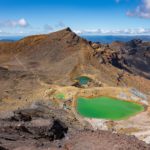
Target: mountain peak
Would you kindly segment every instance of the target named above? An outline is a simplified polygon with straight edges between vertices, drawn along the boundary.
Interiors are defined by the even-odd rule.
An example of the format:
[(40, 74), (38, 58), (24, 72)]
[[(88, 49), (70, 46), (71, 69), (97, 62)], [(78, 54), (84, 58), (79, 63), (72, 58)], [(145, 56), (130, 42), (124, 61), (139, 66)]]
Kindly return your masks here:
[(63, 30), (67, 31), (72, 32), (71, 28), (69, 27), (68, 27)]
[(49, 34), (51, 35), (55, 36), (53, 35), (58, 36), (58, 34), (60, 34), (59, 37), (61, 35), (63, 38), (63, 35), (67, 33), (68, 34), (69, 33), (73, 33), (73, 30), (72, 32), (71, 28), (68, 27), (54, 32), (52, 33)]
[(73, 32), (70, 27), (68, 27), (61, 30), (55, 32)]

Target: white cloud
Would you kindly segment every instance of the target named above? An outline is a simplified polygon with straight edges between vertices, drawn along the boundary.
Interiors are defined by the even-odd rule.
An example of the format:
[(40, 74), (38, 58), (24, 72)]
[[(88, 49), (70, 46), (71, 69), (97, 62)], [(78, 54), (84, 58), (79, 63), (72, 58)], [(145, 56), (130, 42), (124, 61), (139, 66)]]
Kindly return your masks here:
[(0, 27), (27, 27), (29, 24), (26, 19), (22, 18), (21, 19), (15, 20), (11, 20), (1, 21), (0, 23)]
[(129, 16), (135, 16), (143, 18), (150, 19), (150, 0), (141, 0), (141, 1), (140, 5), (135, 8), (135, 10), (131, 11), (127, 11), (126, 15)]
[(24, 31), (20, 31), (17, 33), (21, 34), (24, 34)]
[(19, 26), (24, 27), (28, 26), (28, 22), (23, 18), (22, 18), (18, 20), (17, 23)]
[(75, 33), (80, 34), (95, 35), (150, 35), (150, 29), (141, 28), (138, 28), (134, 29), (121, 29), (115, 30), (117, 29), (111, 30), (98, 29), (90, 30), (74, 30)]

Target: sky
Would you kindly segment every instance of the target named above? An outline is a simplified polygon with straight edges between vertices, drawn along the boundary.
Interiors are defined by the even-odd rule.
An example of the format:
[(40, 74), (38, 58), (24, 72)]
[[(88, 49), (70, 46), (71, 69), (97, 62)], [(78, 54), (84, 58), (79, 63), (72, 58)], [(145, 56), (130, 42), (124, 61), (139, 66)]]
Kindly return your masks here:
[(133, 35), (137, 34), (144, 35), (150, 35), (150, 0), (0, 0), (0, 36), (20, 35), (43, 34), (53, 32), (64, 28), (69, 27), (78, 34), (93, 35)]

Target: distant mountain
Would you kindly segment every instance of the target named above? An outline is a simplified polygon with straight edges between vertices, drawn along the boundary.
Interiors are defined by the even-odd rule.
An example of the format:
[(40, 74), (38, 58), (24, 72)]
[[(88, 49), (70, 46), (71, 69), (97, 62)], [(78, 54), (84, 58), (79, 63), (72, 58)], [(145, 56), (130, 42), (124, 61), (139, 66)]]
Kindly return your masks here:
[(14, 40), (8, 39), (1, 39), (0, 42), (14, 42)]
[(150, 36), (123, 36), (125, 35), (121, 36), (117, 36), (113, 35), (115, 36), (111, 36), (105, 35), (107, 36), (104, 35), (100, 36), (90, 35), (92, 36), (88, 35), (84, 35), (80, 36), (90, 41), (95, 42), (107, 43), (111, 43), (115, 41), (127, 42), (132, 40), (135, 39), (140, 39), (144, 41), (150, 41)]
[[(124, 36), (120, 36), (114, 35), (115, 36), (109, 35), (111, 36), (105, 35), (98, 36), (94, 35), (81, 35), (81, 37), (86, 39), (86, 40), (94, 42), (99, 42), (107, 44), (105, 43), (108, 43), (109, 44), (115, 41), (127, 42), (132, 40), (135, 39), (140, 39), (144, 41), (150, 41), (150, 36), (126, 36), (122, 35)], [(0, 41), (17, 41), (25, 37), (23, 36), (0, 36)]]
[(17, 41), (23, 38), (23, 36), (0, 36), (0, 42), (12, 42)]

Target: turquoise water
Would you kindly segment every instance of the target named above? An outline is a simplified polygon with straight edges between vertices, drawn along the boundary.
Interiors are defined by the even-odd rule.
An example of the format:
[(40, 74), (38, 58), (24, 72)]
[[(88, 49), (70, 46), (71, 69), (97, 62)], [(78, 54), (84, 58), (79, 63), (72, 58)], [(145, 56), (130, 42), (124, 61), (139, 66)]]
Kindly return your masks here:
[(84, 76), (81, 76), (75, 79), (78, 80), (79, 84), (82, 85), (89, 84), (87, 83), (91, 81), (92, 80), (88, 77)]

